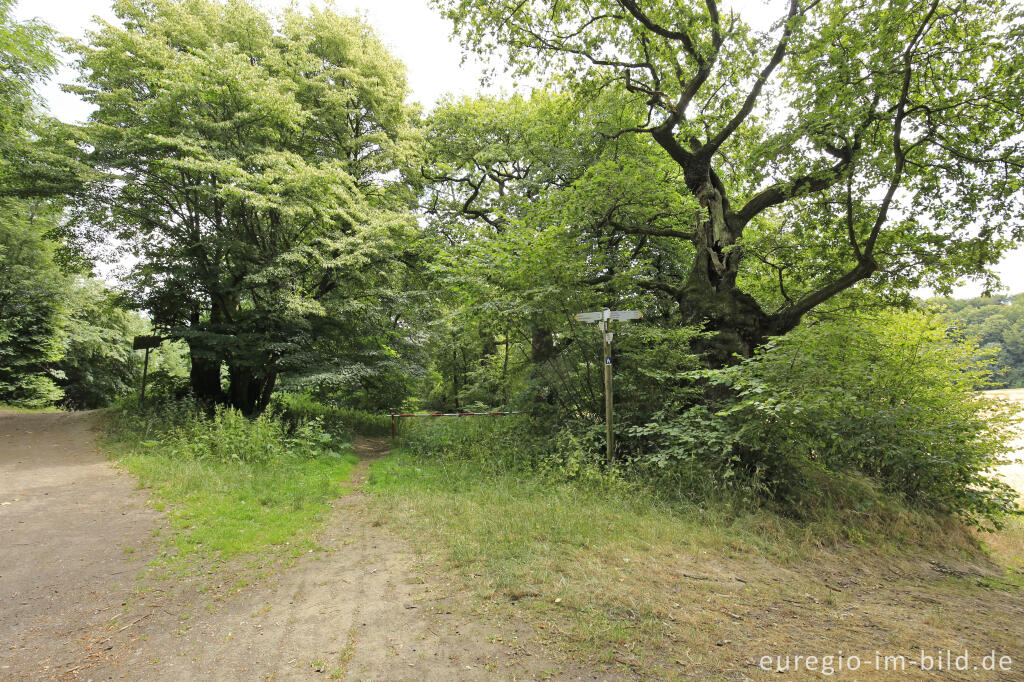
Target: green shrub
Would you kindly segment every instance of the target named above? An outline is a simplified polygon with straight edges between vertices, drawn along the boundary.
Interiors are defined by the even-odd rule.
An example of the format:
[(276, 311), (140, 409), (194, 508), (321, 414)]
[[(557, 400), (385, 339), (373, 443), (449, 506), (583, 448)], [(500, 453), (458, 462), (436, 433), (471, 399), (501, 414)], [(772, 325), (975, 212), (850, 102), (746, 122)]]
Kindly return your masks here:
[(297, 428), (302, 424), (312, 421), (318, 421), (324, 430), (338, 438), (350, 440), (354, 434), (366, 435), (386, 435), (391, 433), (391, 419), (387, 414), (376, 413), (345, 407), (340, 407), (324, 404), (308, 394), (278, 394), (273, 400), (271, 409), (293, 428)]
[(574, 482), (601, 489), (629, 487), (637, 481), (626, 480), (623, 470), (616, 468), (609, 470), (605, 465), (603, 444), (604, 430), (578, 425), (553, 429), (551, 425), (527, 415), (504, 415), (506, 416), (422, 419), (403, 420), (399, 432), (399, 442), (402, 450), (411, 456), (448, 463), (463, 462), (496, 475), (535, 476), (556, 485), (566, 482)]
[(765, 505), (796, 518), (900, 517), (910, 505), (928, 513), (952, 514), (979, 525), (999, 525), (1015, 508), (1016, 493), (991, 475), (1009, 450), (1011, 407), (979, 397), (990, 376), (990, 356), (969, 339), (950, 337), (943, 319), (927, 312), (892, 312), (848, 317), (802, 327), (775, 341), (738, 366), (712, 371), (696, 369), (692, 354), (671, 345), (691, 339), (693, 332), (639, 334), (622, 348), (617, 413), (617, 464), (608, 472), (604, 460), (604, 425), (597, 415), (558, 422), (522, 417), (409, 420), (401, 422), (401, 441), (416, 456), (467, 459), (501, 471), (528, 470), (546, 472), (563, 479), (633, 480), (679, 503)]
[(915, 312), (860, 316), (803, 327), (768, 345), (752, 359), (737, 366), (705, 375), (720, 400), (693, 406), (680, 416), (656, 419), (634, 430), (658, 443), (646, 457), (647, 464), (686, 476), (696, 470), (708, 473), (723, 485), (743, 486), (798, 515), (810, 515), (823, 506), (869, 506), (881, 503), (879, 493), (891, 494), (911, 504), (958, 515), (976, 524), (985, 521), (998, 525), (1002, 516), (1015, 509), (1016, 493), (990, 474), (1009, 450), (1011, 408), (980, 398), (977, 391), (987, 385), (991, 360), (970, 340), (949, 338), (943, 319), (929, 313)]
[(445, 417), (402, 420), (400, 428), (400, 443), (407, 449), (419, 455), (434, 458), (449, 458), (478, 461), (487, 466), (508, 470), (538, 467), (552, 449), (550, 440), (538, 433), (530, 417), (522, 414), (488, 417)]
[(211, 416), (206, 416), (193, 402), (185, 401), (161, 403), (149, 409), (138, 410), (130, 400), (115, 411), (111, 419), (116, 432), (123, 434), (131, 434), (144, 445), (158, 446), (163, 454), (177, 458), (261, 463), (301, 454), (307, 458), (327, 454), (343, 444), (321, 428), (318, 420), (306, 420), (292, 428), (268, 413), (251, 420), (232, 408), (217, 407)]

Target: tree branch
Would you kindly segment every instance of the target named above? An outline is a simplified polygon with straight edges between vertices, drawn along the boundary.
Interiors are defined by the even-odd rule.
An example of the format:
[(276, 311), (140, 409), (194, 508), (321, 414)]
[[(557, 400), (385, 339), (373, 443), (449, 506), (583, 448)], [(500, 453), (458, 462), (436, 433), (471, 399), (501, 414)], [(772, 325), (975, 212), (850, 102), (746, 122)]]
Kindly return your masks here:
[(866, 256), (859, 261), (855, 267), (841, 277), (802, 297), (792, 304), (787, 306), (777, 313), (769, 317), (770, 326), (773, 334), (782, 334), (796, 327), (804, 315), (818, 305), (828, 300), (856, 284), (858, 282), (871, 276), (878, 268), (877, 264), (870, 256)]
[(793, 30), (791, 20), (800, 13), (797, 0), (790, 0), (790, 9), (785, 21), (782, 35), (768, 63), (761, 71), (746, 98), (742, 107), (726, 125), (723, 129), (703, 146), (699, 154), (708, 158), (730, 137), (752, 111), (764, 85), (785, 56), (788, 42)]
[(672, 30), (658, 24), (649, 18), (640, 8), (637, 2), (633, 0), (619, 0), (619, 5), (628, 12), (646, 28), (656, 34), (668, 39), (678, 41), (686, 52), (694, 59), (699, 69), (706, 65), (706, 59), (697, 51), (692, 37), (685, 31)]
[(667, 293), (675, 299), (678, 300), (682, 297), (683, 292), (682, 289), (678, 288), (664, 282), (651, 280), (638, 280), (634, 283), (640, 287), (645, 289), (661, 291)]
[(845, 171), (852, 161), (852, 155), (848, 158), (839, 161), (826, 171), (820, 171), (806, 174), (795, 179), (776, 183), (755, 195), (735, 214), (744, 226), (762, 211), (804, 194), (821, 191), (830, 187), (841, 179)]

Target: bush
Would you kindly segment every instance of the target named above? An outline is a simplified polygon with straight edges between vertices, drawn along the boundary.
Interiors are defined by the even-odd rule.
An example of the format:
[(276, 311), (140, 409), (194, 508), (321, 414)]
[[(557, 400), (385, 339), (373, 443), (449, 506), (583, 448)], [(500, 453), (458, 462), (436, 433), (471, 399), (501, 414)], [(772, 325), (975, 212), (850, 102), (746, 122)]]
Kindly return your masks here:
[(298, 428), (303, 424), (313, 421), (319, 422), (324, 430), (339, 439), (350, 440), (354, 434), (381, 436), (391, 433), (391, 418), (384, 414), (376, 414), (352, 408), (332, 406), (320, 402), (308, 394), (280, 394), (274, 397), (270, 410), (278, 415), (293, 428)]
[(131, 434), (144, 446), (159, 446), (164, 455), (184, 459), (231, 461), (251, 463), (265, 463), (300, 453), (307, 458), (330, 454), (342, 444), (321, 428), (318, 420), (307, 420), (292, 428), (268, 413), (251, 420), (235, 409), (218, 407), (209, 418), (190, 400), (162, 403), (153, 408), (139, 411), (130, 400), (114, 411), (112, 419), (114, 430), (122, 435)]
[(505, 415), (507, 416), (422, 419), (403, 420), (400, 432), (401, 445), (420, 456), (435, 458), (452, 458), (476, 461), (490, 467), (505, 470), (528, 469), (538, 468), (552, 449), (550, 440), (538, 434), (530, 417), (523, 415)]
[(991, 475), (1009, 450), (1013, 417), (1010, 406), (989, 401), (978, 393), (990, 380), (991, 356), (970, 339), (951, 338), (943, 318), (921, 311), (861, 315), (806, 325), (767, 345), (749, 360), (722, 370), (701, 370), (686, 349), (694, 330), (637, 332), (622, 342), (617, 379), (617, 465), (610, 473), (604, 463), (604, 425), (597, 414), (559, 421), (527, 418), (409, 420), (402, 422), (401, 440), (414, 455), (478, 461), (493, 469), (543, 471), (564, 479), (631, 480), (679, 502), (770, 507), (793, 518), (848, 519), (862, 515), (891, 519), (904, 515), (910, 506), (928, 514), (955, 515), (976, 525), (1000, 525), (1005, 515), (1016, 511), (1016, 492)]
[(978, 390), (987, 386), (991, 361), (971, 340), (949, 338), (943, 319), (923, 311), (862, 316), (803, 327), (768, 345), (753, 358), (737, 366), (705, 375), (720, 400), (691, 407), (682, 416), (653, 421), (634, 430), (659, 444), (645, 459), (652, 466), (690, 476), (695, 469), (708, 472), (724, 485), (744, 486), (792, 513), (806, 515), (823, 506), (869, 506), (880, 503), (879, 491), (930, 509), (961, 516), (970, 522), (999, 524), (1002, 516), (1016, 509), (1016, 493), (990, 474), (1010, 449), (1010, 407), (979, 398)]

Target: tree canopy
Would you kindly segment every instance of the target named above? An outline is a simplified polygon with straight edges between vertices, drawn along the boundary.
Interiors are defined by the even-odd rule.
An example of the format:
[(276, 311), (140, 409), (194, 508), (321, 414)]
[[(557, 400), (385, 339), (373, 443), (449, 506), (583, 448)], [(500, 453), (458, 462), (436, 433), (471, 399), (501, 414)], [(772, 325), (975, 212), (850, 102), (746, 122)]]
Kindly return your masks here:
[(960, 300), (951, 298), (932, 299), (929, 303), (941, 306), (954, 328), (954, 332), (977, 338), (982, 347), (995, 352), (995, 371), (993, 379), (997, 386), (1008, 388), (1024, 388), (1024, 293), (1006, 297), (980, 297)]
[[(437, 0), (469, 50), (505, 57), (513, 75), (540, 77), (577, 99), (581, 112), (592, 102), (614, 100), (614, 107), (592, 121), (593, 133), (612, 140), (634, 135), (655, 143), (675, 173), (634, 176), (634, 182), (677, 196), (657, 217), (626, 226), (632, 204), (610, 207), (598, 225), (606, 235), (633, 243), (683, 242), (692, 255), (685, 267), (651, 271), (645, 286), (676, 303), (681, 319), (719, 332), (711, 357), (723, 363), (734, 351), (747, 354), (768, 336), (790, 330), (805, 314), (856, 286), (895, 297), (921, 285), (943, 287), (963, 276), (987, 276), (987, 268), (1021, 232), (1022, 121), (1020, 117), (1022, 55), (1014, 48), (1023, 31), (1020, 9), (1005, 2), (963, 3), (928, 0), (774, 3), (777, 19), (768, 29), (754, 28), (746, 10), (719, 6), (717, 2), (605, 0), (597, 2)], [(748, 282), (750, 274), (768, 273), (777, 281), (772, 294)]]
[[(191, 350), (193, 389), (200, 398), (226, 401), (251, 414), (266, 407), (280, 371), (315, 366), (318, 339), (354, 314), (361, 296), (407, 255), (412, 197), (402, 179), (415, 154), (414, 111), (404, 104), (407, 88), (403, 69), (363, 22), (318, 9), (306, 15), (290, 8), (276, 23), (248, 2), (203, 0), (140, 2), (117, 0), (114, 10), (124, 26), (103, 25), (77, 47), (82, 78), (72, 89), (97, 107), (89, 122), (90, 161), (102, 174), (87, 186), (79, 216), (80, 234), (95, 229), (117, 238), (140, 263), (127, 278), (136, 306), (150, 311), (162, 334), (187, 341)], [(227, 394), (221, 393), (221, 366), (230, 374)]]
[(51, 48), (54, 33), (49, 27), (39, 21), (15, 22), (11, 15), (15, 0), (0, 0), (0, 165), (0, 183), (5, 185), (10, 181), (12, 161), (17, 154), (15, 146), (24, 140), (26, 128), (32, 121), (36, 106), (33, 88), (38, 81), (53, 72), (57, 62)]

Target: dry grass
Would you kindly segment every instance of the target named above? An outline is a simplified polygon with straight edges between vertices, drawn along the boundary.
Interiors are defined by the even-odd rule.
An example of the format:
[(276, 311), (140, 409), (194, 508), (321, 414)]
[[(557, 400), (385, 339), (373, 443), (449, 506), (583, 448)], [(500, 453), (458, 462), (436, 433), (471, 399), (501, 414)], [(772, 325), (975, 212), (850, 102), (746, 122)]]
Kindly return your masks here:
[[(965, 530), (954, 525), (927, 525), (908, 517), (899, 542), (837, 545), (821, 542), (815, 531), (763, 512), (732, 520), (710, 511), (669, 509), (632, 491), (597, 490), (547, 483), (519, 475), (489, 473), (460, 462), (427, 462), (398, 454), (375, 465), (370, 484), (382, 503), (381, 517), (418, 543), (422, 550), (474, 586), (485, 608), (532, 629), (534, 640), (604, 668), (608, 675), (644, 678), (765, 679), (779, 676), (761, 669), (762, 656), (855, 655), (874, 661), (875, 654), (907, 657), (906, 676), (930, 677), (908, 663), (920, 661), (922, 649), (968, 650), (979, 656), (993, 649), (1014, 659), (1014, 669), (994, 676), (1019, 680), (1024, 669), (1024, 589), (1024, 526), (1018, 523), (988, 540), (992, 551), (987, 555)], [(882, 676), (866, 666), (854, 675), (858, 680)], [(932, 537), (911, 537), (913, 528)]]

